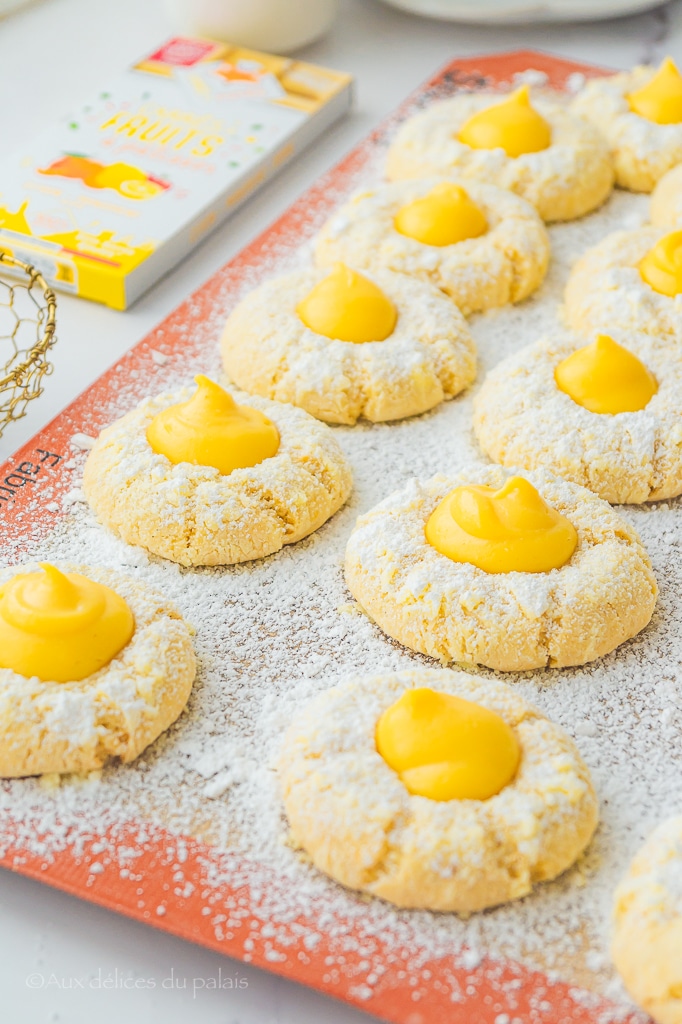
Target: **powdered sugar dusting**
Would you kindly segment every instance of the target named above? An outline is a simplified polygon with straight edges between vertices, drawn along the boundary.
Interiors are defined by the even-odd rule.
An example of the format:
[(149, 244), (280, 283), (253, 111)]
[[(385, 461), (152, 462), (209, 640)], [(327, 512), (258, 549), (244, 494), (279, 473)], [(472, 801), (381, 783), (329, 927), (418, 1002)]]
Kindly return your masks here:
[[(162, 827), (178, 835), (172, 858), (179, 888), (194, 883), (183, 874), (184, 836), (197, 836), (216, 845), (222, 857), (205, 865), (204, 909), (218, 935), (238, 934), (239, 922), (250, 912), (262, 924), (257, 935), (274, 966), (281, 960), (297, 920), (305, 947), (313, 951), (326, 935), (367, 957), (354, 985), (358, 999), (370, 994), (388, 965), (375, 955), (379, 938), (398, 954), (409, 944), (416, 988), (424, 984), (420, 964), (429, 957), (451, 955), (474, 978), (479, 971), (494, 979), (501, 971), (481, 953), (515, 958), (584, 986), (624, 999), (608, 962), (612, 890), (643, 838), (665, 815), (682, 812), (682, 692), (679, 657), (682, 623), (678, 501), (622, 510), (642, 535), (662, 590), (653, 622), (643, 634), (608, 658), (582, 669), (538, 672), (513, 679), (521, 693), (574, 736), (591, 771), (601, 802), (602, 825), (585, 858), (562, 878), (522, 901), (462, 921), (453, 915), (399, 912), (377, 901), (367, 903), (319, 875), (288, 846), (274, 765), (283, 731), (303, 702), (348, 674), (377, 673), (433, 663), (386, 639), (357, 609), (344, 584), (340, 565), (354, 520), (412, 477), (452, 471), (480, 456), (472, 437), (470, 392), (417, 419), (391, 424), (335, 429), (352, 465), (356, 487), (349, 504), (312, 537), (265, 560), (226, 568), (188, 571), (125, 546), (101, 529), (79, 498), (80, 474), (86, 453), (77, 446), (62, 471), (70, 478), (69, 494), (48, 538), (31, 543), (31, 499), (20, 514), (30, 542), (21, 544), (21, 558), (57, 559), (118, 569), (161, 590), (197, 629), (198, 678), (186, 715), (131, 767), (106, 769), (98, 779), (5, 782), (0, 789), (0, 809), (21, 823), (12, 844), (49, 860), (59, 848), (82, 849), (93, 834), (101, 836), (102, 851), (90, 865), (93, 887), (108, 873), (134, 875), (136, 857)], [(480, 355), (479, 377), (506, 355), (552, 331), (571, 262), (608, 232), (644, 217), (647, 199), (618, 193), (603, 210), (584, 220), (550, 228), (554, 259), (546, 282), (533, 300), (471, 320)], [(200, 314), (201, 326), (187, 329), (177, 316), (151, 343), (162, 352), (165, 330), (187, 342), (183, 355), (155, 368), (151, 385), (142, 377), (111, 391), (104, 415), (112, 417), (130, 408), (150, 387), (156, 392), (188, 382), (196, 370), (218, 374), (217, 338), (234, 295), (217, 291), (211, 308), (188, 306)], [(292, 247), (274, 250), (248, 274), (245, 287), (308, 258)], [(220, 885), (250, 884), (250, 905), (223, 906)], [(125, 820), (149, 821), (127, 846), (119, 842)], [(72, 433), (91, 434), (102, 406), (88, 422), (72, 423)], [(54, 502), (48, 479), (32, 502)], [(463, 1001), (467, 993), (453, 976), (451, 999)], [(3, 553), (7, 565), (19, 558), (9, 542)], [(575, 989), (571, 994), (589, 1006), (592, 997)], [(242, 948), (247, 959), (255, 938), (245, 937)]]
[(574, 112), (596, 124), (605, 136), (613, 151), (617, 165), (630, 163), (639, 169), (640, 175), (652, 170), (654, 183), (660, 177), (663, 171), (679, 162), (679, 155), (682, 144), (682, 128), (678, 123), (660, 124), (632, 111), (627, 97), (649, 83), (657, 70), (653, 67), (641, 65), (631, 71), (590, 80), (578, 91), (571, 108)]

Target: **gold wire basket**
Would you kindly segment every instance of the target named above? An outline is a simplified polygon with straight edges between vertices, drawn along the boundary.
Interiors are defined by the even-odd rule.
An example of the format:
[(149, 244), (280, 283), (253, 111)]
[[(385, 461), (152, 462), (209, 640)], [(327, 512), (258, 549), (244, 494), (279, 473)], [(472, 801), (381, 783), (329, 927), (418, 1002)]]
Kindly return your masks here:
[(53, 370), (48, 360), (48, 352), (56, 340), (56, 298), (43, 277), (33, 266), (0, 249), (0, 437), (9, 423), (25, 415), (28, 403), (42, 394), (44, 377)]

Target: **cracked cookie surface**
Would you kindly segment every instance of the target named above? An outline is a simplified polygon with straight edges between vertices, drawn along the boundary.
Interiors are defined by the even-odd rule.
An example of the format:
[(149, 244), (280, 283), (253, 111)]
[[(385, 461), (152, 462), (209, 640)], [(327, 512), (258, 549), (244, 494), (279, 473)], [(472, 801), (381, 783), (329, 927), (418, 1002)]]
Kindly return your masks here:
[(531, 471), (542, 467), (589, 489), (611, 503), (636, 503), (676, 496), (682, 492), (682, 361), (675, 345), (645, 334), (619, 334), (617, 340), (636, 355), (655, 376), (659, 389), (643, 410), (612, 415), (595, 414), (577, 403), (557, 387), (554, 374), (557, 365), (584, 344), (567, 335), (540, 340), (502, 361), (489, 373), (474, 400), (474, 431), (483, 451), (494, 461), (507, 466), (520, 466)]
[(590, 212), (606, 200), (612, 190), (614, 173), (607, 144), (595, 126), (582, 118), (572, 114), (559, 102), (541, 98), (533, 98), (533, 104), (550, 126), (552, 142), (546, 149), (512, 158), (501, 149), (473, 149), (457, 140), (457, 132), (471, 116), (500, 100), (500, 93), (475, 93), (459, 95), (433, 104), (404, 123), (399, 129), (387, 155), (386, 176), (392, 181), (442, 175), (456, 175), (461, 179), (486, 182), (517, 193), (533, 205), (545, 221), (571, 220)]
[(664, 821), (653, 833), (635, 857), (616, 891), (614, 901), (614, 933), (612, 950), (614, 962), (628, 990), (637, 1002), (660, 1024), (682, 1024), (682, 815)]
[(227, 476), (213, 468), (184, 462), (173, 464), (163, 455), (154, 453), (145, 435), (152, 418), (166, 407), (189, 399), (195, 389), (187, 388), (148, 399), (101, 433), (87, 459), (83, 480), (84, 495), (100, 521), (125, 541), (186, 566), (231, 564), (267, 556), (315, 531), (344, 504), (353, 486), (350, 467), (332, 431), (300, 410), (257, 397), (234, 394), (235, 399), (262, 411), (276, 426), (281, 439), (277, 454), (250, 468), (236, 469)]
[(627, 100), (627, 95), (640, 89), (647, 84), (658, 70), (650, 66), (641, 65), (628, 72), (590, 79), (574, 99), (570, 108), (573, 113), (591, 122), (604, 136), (610, 149), (618, 185), (636, 192), (650, 192), (665, 173), (682, 161), (682, 124), (659, 124), (632, 111)]
[(295, 311), (297, 306), (329, 272), (312, 268), (273, 278), (246, 295), (226, 321), (221, 343), (224, 368), (229, 377), (245, 391), (298, 406), (319, 419), (332, 423), (353, 425), (361, 416), (376, 423), (421, 414), (460, 392), (474, 380), (476, 372), (476, 348), (466, 321), (450, 300), (431, 284), (383, 269), (365, 273), (394, 303), (398, 316), (394, 331), (383, 341), (356, 343), (332, 339), (308, 329)]
[(544, 573), (513, 572), (489, 574), (469, 563), (455, 562), (427, 543), (424, 526), (439, 502), (457, 486), (480, 484), (499, 489), (514, 471), (498, 466), (473, 465), (450, 477), (440, 474), (424, 482), (413, 480), (358, 519), (346, 547), (345, 570), (348, 587), (365, 612), (389, 635), (407, 647), (447, 663), (454, 661), (510, 671), (585, 664), (610, 652), (644, 628), (652, 616), (658, 590), (648, 556), (635, 531), (624, 518), (593, 493), (542, 470), (531, 473), (520, 471), (537, 489), (548, 504), (570, 520), (578, 534), (578, 546), (569, 561), (560, 568)]
[[(175, 721), (186, 705), (195, 676), (195, 656), (189, 628), (173, 605), (155, 591), (140, 582), (103, 568), (59, 565), (63, 572), (78, 572), (116, 591), (127, 603), (134, 615), (135, 629), (131, 640), (107, 666), (79, 681), (59, 683), (24, 677), (8, 669), (0, 669), (0, 777), (17, 777), (49, 773), (86, 772), (98, 769), (112, 761), (131, 762)], [(36, 565), (0, 569), (0, 586), (19, 573), (36, 571)]]
[(587, 250), (573, 267), (565, 289), (564, 308), (566, 321), (575, 330), (589, 337), (598, 332), (610, 333), (615, 330), (638, 331), (655, 335), (667, 335), (682, 339), (682, 296), (669, 297), (656, 291), (642, 278), (638, 265), (668, 230), (661, 227), (647, 226), (636, 230), (613, 232), (597, 245)]
[[(587, 845), (597, 825), (597, 801), (587, 769), (571, 739), (507, 684), (454, 672), (418, 669), (369, 677), (355, 677), (319, 695), (299, 712), (284, 738), (279, 767), (284, 802), (294, 840), (308, 852), (315, 866), (346, 886), (378, 896), (397, 905), (467, 913), (526, 896), (538, 882), (554, 878), (573, 864)], [(375, 731), (380, 716), (409, 688), (424, 686), (475, 702), (499, 714), (514, 730), (523, 754), (515, 779), (496, 795), (484, 801), (470, 799), (437, 801), (412, 794), (376, 750)]]
[(444, 179), (431, 178), (424, 180), (397, 182), (359, 191), (330, 218), (317, 237), (315, 253), (318, 265), (327, 266), (339, 260), (364, 268), (375, 269), (384, 268), (416, 277), (433, 284), (447, 294), (465, 314), (522, 301), (538, 288), (546, 274), (550, 255), (548, 234), (539, 216), (529, 203), (505, 189), (473, 181), (465, 182), (467, 194), (485, 216), (488, 228), (485, 234), (449, 245), (439, 246), (424, 244), (399, 232), (394, 225), (394, 218), (402, 207), (424, 196)]

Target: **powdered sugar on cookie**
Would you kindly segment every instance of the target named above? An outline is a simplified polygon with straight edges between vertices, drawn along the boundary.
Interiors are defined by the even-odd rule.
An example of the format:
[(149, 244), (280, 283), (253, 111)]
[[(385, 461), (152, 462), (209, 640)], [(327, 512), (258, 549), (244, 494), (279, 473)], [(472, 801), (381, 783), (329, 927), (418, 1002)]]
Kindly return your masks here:
[[(368, 903), (328, 880), (289, 849), (275, 768), (284, 732), (305, 702), (349, 675), (405, 670), (434, 664), (390, 641), (357, 609), (342, 579), (343, 553), (354, 521), (411, 478), (455, 471), (479, 456), (471, 430), (472, 403), (468, 392), (430, 414), (404, 422), (335, 429), (353, 470), (355, 489), (349, 505), (313, 536), (260, 562), (189, 572), (120, 542), (99, 526), (86, 506), (72, 501), (47, 538), (35, 540), (31, 497), (18, 514), (25, 537), (18, 550), (5, 538), (2, 557), (9, 565), (32, 557), (111, 567), (159, 589), (195, 627), (199, 673), (186, 715), (132, 765), (104, 769), (100, 781), (70, 781), (50, 790), (32, 779), (6, 783), (0, 790), (0, 810), (19, 823), (11, 844), (17, 858), (26, 850), (47, 861), (66, 846), (78, 856), (95, 833), (99, 840), (92, 885), (134, 875), (138, 854), (158, 843), (157, 826), (172, 832), (163, 849), (180, 888), (188, 884), (186, 836), (200, 836), (214, 843), (215, 862), (208, 866), (200, 898), (217, 940), (233, 935), (248, 960), (255, 940), (264, 942), (274, 962), (287, 953), (293, 928), (312, 951), (328, 936), (334, 944), (329, 972), (344, 971), (344, 948), (363, 955), (354, 982), (359, 991), (372, 993), (387, 969), (385, 950), (377, 948), (377, 936), (388, 945), (390, 962), (407, 972), (417, 996), (434, 983), (423, 976), (423, 960), (435, 956), (450, 957), (466, 973), (449, 981), (451, 999), (462, 1001), (482, 977), (512, 1001), (519, 978), (506, 978), (494, 958), (506, 956), (611, 995), (629, 1005), (608, 961), (612, 891), (641, 842), (664, 816), (682, 813), (682, 677), (678, 663), (682, 628), (679, 501), (629, 508), (621, 513), (635, 527), (651, 557), (661, 591), (653, 622), (638, 638), (592, 666), (515, 677), (514, 687), (577, 740), (601, 802), (602, 825), (585, 857), (562, 878), (538, 887), (531, 898), (462, 921), (454, 915), (396, 911), (377, 900)], [(610, 231), (639, 226), (646, 218), (646, 199), (619, 193), (594, 217), (549, 229), (554, 257), (545, 284), (529, 302), (473, 319), (482, 373), (532, 340), (552, 333), (571, 262)], [(227, 311), (223, 292), (216, 288), (212, 302), (201, 305), (201, 322), (186, 326), (177, 318), (171, 327), (180, 344), (171, 364), (155, 369), (153, 389), (175, 391), (199, 372), (219, 373), (218, 341)], [(287, 252), (271, 249), (271, 261), (248, 270), (244, 290), (307, 259), (297, 251), (299, 224), (295, 225)], [(145, 379), (111, 390), (104, 410), (111, 421), (133, 408), (151, 386)], [(76, 453), (65, 471), (77, 490), (85, 454)], [(226, 907), (223, 885), (251, 887)], [(74, 422), (68, 432), (93, 433), (91, 422)], [(48, 478), (39, 500), (56, 501)], [(223, 794), (209, 798), (203, 790), (213, 780)], [(153, 346), (163, 349), (165, 327), (154, 335)], [(122, 823), (146, 821), (131, 834)], [(239, 926), (249, 912), (255, 928)], [(588, 1006), (590, 994), (573, 991)], [(531, 1020), (543, 1020), (539, 1003)]]

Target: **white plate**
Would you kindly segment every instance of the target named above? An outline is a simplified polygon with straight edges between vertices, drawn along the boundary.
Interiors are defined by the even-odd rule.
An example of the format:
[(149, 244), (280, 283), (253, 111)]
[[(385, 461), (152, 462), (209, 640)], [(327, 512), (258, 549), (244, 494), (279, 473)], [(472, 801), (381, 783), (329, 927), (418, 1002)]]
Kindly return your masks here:
[(388, 4), (410, 12), (429, 17), (465, 22), (479, 23), (492, 22), (503, 24), (544, 21), (569, 21), (596, 20), (627, 15), (661, 6), (661, 0), (384, 0)]

